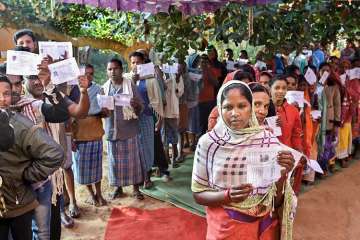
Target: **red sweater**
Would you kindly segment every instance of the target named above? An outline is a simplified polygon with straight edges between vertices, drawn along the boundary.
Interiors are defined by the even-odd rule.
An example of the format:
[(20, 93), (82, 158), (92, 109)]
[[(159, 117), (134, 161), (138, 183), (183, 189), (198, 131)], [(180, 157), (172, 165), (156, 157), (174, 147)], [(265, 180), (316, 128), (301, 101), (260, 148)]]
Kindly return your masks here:
[(303, 152), (303, 141), (302, 137), (303, 133), (302, 128), (299, 112), (295, 107), (289, 104), (285, 101), (281, 107), (277, 107), (277, 116), (278, 114), (280, 121), (281, 119), (281, 124), (282, 136), (278, 137), (281, 142), (286, 145), (299, 151)]

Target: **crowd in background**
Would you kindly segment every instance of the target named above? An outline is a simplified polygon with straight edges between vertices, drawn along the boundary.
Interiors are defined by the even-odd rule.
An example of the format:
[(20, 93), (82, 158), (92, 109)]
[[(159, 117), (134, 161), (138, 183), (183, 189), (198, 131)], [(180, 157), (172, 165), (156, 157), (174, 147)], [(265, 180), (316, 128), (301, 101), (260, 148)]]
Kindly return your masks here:
[[(155, 66), (155, 74), (141, 79), (137, 73), (138, 65), (151, 62), (146, 50), (140, 49), (128, 55), (129, 71), (125, 72), (121, 61), (115, 57), (106, 63), (107, 81), (101, 87), (92, 79), (96, 70), (90, 63), (85, 68), (85, 76), (79, 77), (79, 85), (52, 85), (48, 66), (54, 60), (45, 57), (39, 66), (40, 74), (31, 76), (6, 75), (6, 63), (0, 66), (0, 81), (1, 89), (0, 109), (10, 109), (29, 126), (35, 125), (45, 130), (35, 139), (35, 134), (30, 141), (34, 144), (44, 142), (54, 149), (45, 150), (53, 155), (46, 156), (53, 161), (32, 162), (46, 149), (36, 150), (30, 154), (21, 148), (27, 149), (29, 144), (15, 147), (8, 152), (24, 151), (29, 164), (38, 167), (21, 181), (16, 176), (24, 161), (8, 161), (0, 167), (0, 175), (3, 179), (10, 173), (29, 196), (19, 199), (3, 189), (0, 194), (5, 196), (0, 218), (0, 239), (7, 239), (10, 230), (13, 239), (31, 239), (32, 234), (38, 239), (60, 239), (61, 227), (73, 227), (73, 218), (80, 217), (81, 212), (76, 201), (75, 182), (86, 187), (90, 196), (87, 203), (97, 206), (107, 205), (107, 199), (100, 190), (103, 174), (103, 147), (107, 146), (109, 184), (114, 187), (110, 200), (124, 196), (123, 186), (133, 186), (133, 197), (139, 200), (145, 199), (139, 188), (153, 188), (151, 176), (156, 175), (167, 181), (171, 181), (171, 169), (179, 167), (185, 160), (185, 155), (195, 151), (198, 139), (216, 125), (219, 115), (216, 105), (216, 96), (221, 86), (231, 80), (238, 80), (248, 84), (253, 93), (261, 93), (254, 109), (258, 121), (266, 125), (265, 117), (278, 116), (278, 124), (281, 128), (280, 142), (303, 153), (310, 159), (318, 161), (325, 175), (318, 175), (303, 161), (297, 166), (293, 178), (293, 189), (298, 194), (302, 183), (312, 184), (316, 177), (323, 177), (336, 170), (335, 165), (337, 160), (343, 168), (347, 166), (359, 143), (360, 84), (359, 79), (349, 79), (347, 74), (349, 70), (360, 67), (360, 51), (350, 40), (342, 51), (335, 49), (329, 51), (318, 44), (312, 48), (305, 48), (288, 57), (278, 54), (267, 60), (262, 51), (257, 55), (255, 63), (250, 61), (245, 50), (242, 50), (238, 60), (234, 60), (233, 51), (228, 49), (224, 52), (225, 60), (220, 59), (214, 46), (208, 46), (204, 53), (192, 53), (185, 59), (176, 60), (179, 65), (177, 73), (171, 74), (162, 72), (161, 66)], [(36, 38), (31, 30), (24, 29), (14, 34), (15, 51), (36, 52)], [(97, 95), (114, 96), (120, 94), (131, 95), (130, 106), (115, 106), (113, 110), (100, 107)], [(304, 92), (304, 107), (288, 103), (285, 96), (288, 90)], [(309, 67), (316, 74), (317, 82), (310, 84), (304, 75)], [(323, 83), (319, 82), (325, 71), (330, 75)], [(317, 118), (312, 115), (314, 110), (322, 112)], [(11, 102), (5, 102), (5, 96), (11, 95)], [(27, 235), (18, 236), (17, 231), (26, 232)], [(228, 68), (228, 62), (234, 62), (233, 68)], [(194, 74), (201, 75), (201, 79), (193, 78)], [(12, 187), (5, 182), (2, 188)], [(64, 191), (68, 197), (68, 201), (64, 201)], [(32, 199), (30, 191), (36, 195)], [(68, 203), (68, 213), (64, 210)], [(345, 74), (346, 80), (340, 79)], [(5, 153), (3, 158), (10, 157)]]

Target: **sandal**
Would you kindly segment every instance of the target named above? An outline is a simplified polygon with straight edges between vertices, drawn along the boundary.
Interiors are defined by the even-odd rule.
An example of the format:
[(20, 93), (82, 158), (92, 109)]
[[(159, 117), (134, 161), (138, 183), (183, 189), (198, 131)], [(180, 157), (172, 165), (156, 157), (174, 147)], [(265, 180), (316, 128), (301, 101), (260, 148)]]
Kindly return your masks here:
[(180, 155), (175, 161), (175, 163), (183, 163), (185, 160), (185, 156), (184, 155)]
[(63, 227), (68, 228), (73, 228), (74, 226), (74, 220), (69, 216), (65, 213), (61, 213), (61, 223)]
[(85, 201), (85, 203), (89, 205), (96, 206), (99, 204), (98, 201), (95, 196), (93, 197), (89, 196), (91, 197), (88, 197)]
[(136, 198), (138, 200), (144, 200), (145, 199), (143, 194), (139, 191), (135, 192), (132, 194), (132, 197)]
[(78, 218), (80, 215), (80, 210), (76, 204), (70, 204), (69, 207), (69, 214), (71, 218)]
[(148, 180), (144, 182), (144, 187), (145, 189), (149, 189), (153, 187), (154, 185), (152, 181), (150, 180)]

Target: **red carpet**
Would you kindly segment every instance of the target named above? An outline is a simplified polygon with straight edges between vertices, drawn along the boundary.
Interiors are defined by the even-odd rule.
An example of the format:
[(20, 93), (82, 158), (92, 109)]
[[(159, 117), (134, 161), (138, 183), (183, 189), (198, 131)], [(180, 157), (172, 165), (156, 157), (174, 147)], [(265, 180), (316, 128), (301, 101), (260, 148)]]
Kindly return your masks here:
[(206, 235), (206, 219), (193, 214), (178, 208), (164, 208), (153, 210), (146, 210), (135, 208), (129, 208), (125, 207), (123, 208), (114, 208), (108, 221), (105, 236), (105, 240), (204, 240)]

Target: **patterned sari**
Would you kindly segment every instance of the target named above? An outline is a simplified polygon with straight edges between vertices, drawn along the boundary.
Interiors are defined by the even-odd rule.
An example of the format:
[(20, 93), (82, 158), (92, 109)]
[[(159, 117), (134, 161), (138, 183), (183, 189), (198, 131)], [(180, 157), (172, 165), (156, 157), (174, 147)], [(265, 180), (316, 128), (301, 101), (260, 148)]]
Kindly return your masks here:
[[(218, 122), (212, 131), (208, 132), (200, 138), (195, 154), (192, 181), (192, 192), (215, 191), (221, 191), (247, 183), (251, 180), (255, 189), (245, 201), (238, 203), (231, 203), (225, 206), (207, 208), (207, 220), (208, 226), (207, 239), (240, 239), (263, 240), (278, 239), (278, 234), (283, 239), (288, 240), (292, 239), (292, 225), (296, 204), (296, 198), (290, 184), (289, 177), (285, 182), (283, 191), (284, 195), (281, 229), (281, 235), (279, 230), (278, 219), (275, 212), (274, 203), (277, 191), (276, 186), (277, 180), (280, 176), (280, 171), (275, 167), (278, 152), (282, 150), (291, 151), (298, 162), (303, 155), (284, 145), (270, 132), (259, 126), (253, 110), (248, 128), (235, 131), (226, 125), (223, 119), (222, 111), (219, 111), (220, 116)], [(217, 99), (218, 109), (221, 109), (221, 97), (225, 88), (232, 84), (241, 84), (247, 87), (244, 83), (237, 81), (229, 81), (220, 88)], [(270, 172), (277, 176), (276, 180), (268, 176)], [(258, 178), (273, 180), (257, 182)]]

